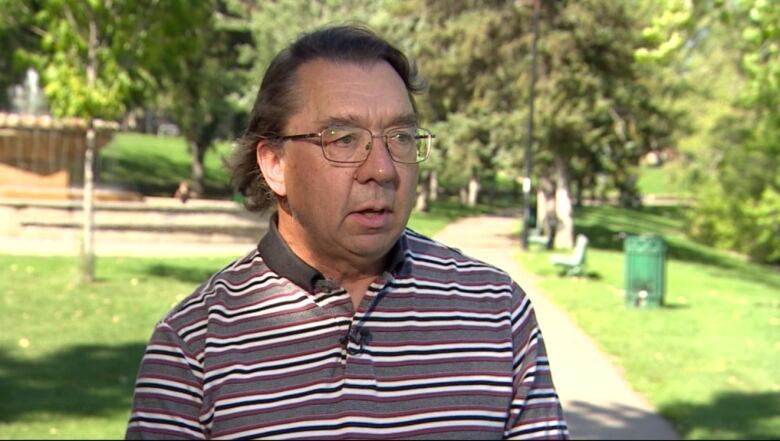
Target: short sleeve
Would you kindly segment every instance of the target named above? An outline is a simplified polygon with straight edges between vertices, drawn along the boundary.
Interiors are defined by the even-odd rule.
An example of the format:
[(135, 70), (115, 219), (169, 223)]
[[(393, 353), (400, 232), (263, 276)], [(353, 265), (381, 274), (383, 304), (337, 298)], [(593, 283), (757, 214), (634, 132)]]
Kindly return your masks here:
[(511, 320), (513, 348), (513, 395), (504, 434), (504, 439), (568, 439), (568, 431), (558, 396), (554, 387), (544, 341), (530, 300), (516, 283), (513, 283)]
[(126, 439), (206, 439), (208, 435), (200, 420), (203, 398), (202, 384), (203, 376), (202, 368), (175, 330), (162, 321), (156, 327), (144, 354), (136, 381), (133, 405), (126, 433)]

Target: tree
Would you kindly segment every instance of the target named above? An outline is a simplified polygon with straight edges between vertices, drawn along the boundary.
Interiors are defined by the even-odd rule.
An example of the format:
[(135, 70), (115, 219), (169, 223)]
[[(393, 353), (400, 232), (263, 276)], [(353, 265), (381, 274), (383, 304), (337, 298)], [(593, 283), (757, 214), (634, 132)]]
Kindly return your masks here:
[(643, 154), (658, 145), (663, 145), (673, 130), (671, 111), (663, 104), (664, 94), (651, 87), (652, 77), (635, 62), (634, 53), (641, 43), (636, 30), (639, 19), (624, 3), (601, 0), (584, 0), (550, 4), (544, 9), (540, 41), (541, 65), (538, 87), (538, 128), (537, 172), (542, 182), (540, 187), (554, 193), (555, 212), (547, 215), (556, 222), (556, 245), (567, 247), (573, 246), (572, 184), (577, 183), (578, 200), (586, 187), (595, 188), (598, 174), (606, 174), (621, 194), (621, 200), (628, 204), (633, 203), (636, 190), (633, 170)]
[(25, 73), (25, 64), (18, 59), (20, 54), (31, 49), (39, 44), (39, 36), (36, 32), (33, 21), (32, 4), (11, 0), (0, 0), (0, 11), (4, 11), (0, 16), (0, 51), (3, 55), (0, 59), (0, 109), (11, 107), (8, 92), (11, 86), (20, 83)]
[[(780, 262), (780, 197), (780, 184), (776, 171), (780, 163), (780, 69), (780, 3), (762, 0), (744, 0), (736, 2), (704, 2), (693, 5), (684, 2), (668, 0), (662, 8), (680, 11), (679, 20), (656, 20), (646, 33), (658, 36), (646, 50), (639, 55), (652, 62), (679, 72), (691, 83), (697, 85), (694, 89), (696, 102), (689, 106), (695, 114), (693, 134), (682, 139), (683, 150), (686, 154), (687, 180), (697, 197), (688, 218), (688, 233), (700, 241), (744, 252), (755, 261), (774, 263)], [(672, 34), (678, 34), (682, 44), (669, 44)], [(662, 12), (661, 17), (670, 15)]]
[[(460, 192), (463, 203), (476, 204), (483, 184), (492, 182), (499, 172), (506, 171), (508, 175), (516, 176), (511, 150), (519, 145), (518, 131), (523, 125), (524, 107), (518, 104), (526, 95), (523, 69), (530, 45), (527, 30), (530, 24), (528, 12), (508, 2), (498, 1), (481, 2), (477, 1), (445, 2), (409, 0), (402, 2), (392, 2), (384, 7), (382, 19), (377, 21), (382, 32), (408, 50), (421, 67), (430, 88), (422, 101), (421, 111), (423, 118), (437, 135), (436, 146), (429, 163), (422, 165), (423, 193), (440, 180), (449, 192)], [(436, 192), (427, 190), (432, 198)]]
[(321, 26), (354, 22), (365, 23), (380, 9), (381, 4), (354, 0), (326, 0), (322, 1), (280, 0), (271, 2), (247, 0), (225, 0), (225, 13), (222, 22), (223, 27), (237, 33), (247, 34), (251, 37), (237, 44), (237, 55), (238, 63), (247, 69), (240, 74), (243, 85), (241, 93), (236, 99), (235, 103), (239, 108), (247, 109), (251, 108), (264, 73), (274, 56), (301, 34)]
[(158, 85), (151, 72), (160, 72), (166, 61), (178, 53), (170, 51), (181, 47), (173, 28), (166, 26), (171, 23), (177, 23), (185, 17), (190, 3), (184, 0), (160, 2), (149, 0), (114, 0), (110, 2), (91, 0), (76, 2), (61, 0), (41, 0), (26, 4), (33, 17), (35, 31), (40, 37), (41, 47), (26, 52), (26, 61), (41, 70), (45, 91), (53, 114), (59, 116), (77, 116), (87, 119), (87, 147), (85, 151), (83, 205), (84, 213), (82, 273), (85, 282), (94, 279), (93, 220), (93, 166), (95, 150), (94, 118), (116, 118), (123, 114), (128, 106), (140, 104), (154, 96)]
[(160, 93), (156, 104), (171, 114), (180, 127), (191, 155), (191, 188), (193, 195), (205, 194), (203, 161), (206, 153), (220, 133), (231, 130), (237, 104), (235, 95), (239, 93), (241, 69), (247, 68), (236, 61), (238, 57), (236, 50), (237, 44), (247, 37), (242, 31), (231, 28), (230, 23), (231, 18), (218, 1), (199, 1), (195, 2), (174, 2), (167, 5), (168, 11), (157, 19), (156, 25), (167, 38), (162, 59), (155, 63), (152, 72), (159, 86)]
[(697, 189), (704, 190), (696, 205), (695, 215), (690, 218), (690, 232), (696, 238), (746, 253), (752, 260), (769, 263), (780, 263), (780, 179), (777, 174), (780, 163), (780, 50), (780, 6), (776, 2), (757, 0), (740, 3), (724, 17), (744, 30), (740, 39), (735, 40), (739, 53), (738, 68), (743, 77), (744, 88), (734, 99), (730, 111), (719, 118), (718, 125), (712, 129), (707, 154), (697, 159), (701, 167), (713, 172), (708, 175), (700, 173), (694, 184)]
[[(419, 103), (423, 122), (438, 135), (432, 158), (422, 165), (421, 200), (435, 197), (438, 182), (450, 193), (461, 193), (464, 202), (476, 203), (480, 189), (491, 184), (499, 174), (513, 178), (519, 177), (525, 133), (526, 103), (530, 78), (531, 9), (512, 2), (467, 0), (452, 2), (421, 0), (387, 0), (362, 8), (353, 3), (307, 2), (288, 0), (259, 4), (235, 0), (233, 4), (251, 11), (249, 25), (254, 44), (243, 49), (245, 57), (257, 60), (251, 76), (258, 79), (273, 54), (302, 30), (337, 18), (365, 20), (418, 61), (429, 84), (428, 94)], [(555, 178), (559, 202), (556, 217), (562, 219), (561, 245), (572, 242), (564, 238), (572, 235), (570, 186), (576, 182), (580, 200), (584, 191), (597, 185), (596, 175), (607, 175), (612, 185), (620, 189), (626, 201), (635, 200), (635, 181), (630, 172), (644, 151), (666, 144), (674, 119), (665, 101), (669, 95), (635, 59), (633, 54), (642, 42), (638, 33), (643, 18), (621, 3), (602, 0), (544, 2), (541, 45), (540, 116), (536, 156), (541, 159), (535, 169), (536, 177)], [(244, 94), (247, 108), (255, 89)], [(279, 26), (266, 26), (271, 19)]]

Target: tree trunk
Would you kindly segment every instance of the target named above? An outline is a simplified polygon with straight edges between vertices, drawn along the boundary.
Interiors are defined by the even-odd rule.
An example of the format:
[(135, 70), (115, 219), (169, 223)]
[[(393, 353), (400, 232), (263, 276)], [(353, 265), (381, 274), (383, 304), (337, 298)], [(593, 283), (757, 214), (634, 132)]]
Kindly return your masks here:
[(565, 159), (558, 157), (555, 161), (555, 185), (556, 183), (555, 195), (556, 213), (558, 222), (556, 230), (555, 243), (557, 247), (572, 248), (574, 244), (574, 234), (573, 213), (570, 192), (570, 179), (568, 165)]
[(191, 172), (191, 192), (193, 197), (203, 197), (205, 188), (204, 185), (204, 169), (203, 164), (206, 150), (206, 146), (201, 146), (198, 142), (190, 141), (189, 143), (192, 159), (191, 163), (192, 167)]
[(468, 188), (467, 204), (469, 207), (473, 207), (477, 205), (479, 195), (480, 187), (480, 183), (478, 177), (472, 176), (469, 181)]
[(539, 188), (537, 195), (537, 227), (542, 229), (544, 233), (548, 237), (548, 241), (546, 245), (546, 249), (553, 249), (555, 244), (555, 239), (558, 221), (556, 213), (556, 203), (555, 184), (548, 174), (544, 176), (540, 179)]
[(576, 180), (575, 204), (576, 207), (582, 207), (584, 198), (584, 179), (580, 177), (580, 178)]
[(84, 161), (83, 206), (82, 256), (82, 279), (85, 283), (94, 281), (94, 246), (93, 242), (94, 224), (94, 212), (93, 208), (94, 192), (94, 177), (93, 173), (95, 149), (95, 132), (91, 118), (88, 123)]
[(556, 214), (555, 191), (555, 182), (547, 175), (541, 177), (539, 183), (539, 189), (537, 193), (537, 227), (541, 227), (547, 235), (549, 234), (551, 225), (557, 223)]
[(542, 231), (546, 231), (545, 223), (547, 219), (547, 212), (546, 207), (547, 203), (547, 199), (544, 191), (541, 188), (537, 190), (536, 221), (536, 228)]
[[(82, 282), (94, 282), (94, 246), (93, 242), (94, 224), (93, 202), (94, 184), (94, 176), (95, 136), (94, 123), (92, 118), (87, 119), (86, 143), (84, 157), (84, 178), (82, 195), (83, 215), (81, 266), (82, 276)], [(91, 88), (95, 86), (97, 73), (97, 49), (99, 44), (96, 21), (92, 15), (89, 20), (88, 57), (86, 68), (87, 86)]]
[(636, 209), (641, 207), (641, 196), (639, 193), (637, 186), (637, 179), (636, 175), (628, 175), (626, 179), (619, 185), (619, 203), (621, 207)]

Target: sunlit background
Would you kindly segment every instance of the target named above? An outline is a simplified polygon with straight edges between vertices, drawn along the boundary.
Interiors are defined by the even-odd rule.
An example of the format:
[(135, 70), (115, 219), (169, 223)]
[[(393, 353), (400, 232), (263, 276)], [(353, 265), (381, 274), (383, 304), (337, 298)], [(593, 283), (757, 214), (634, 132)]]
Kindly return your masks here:
[(414, 59), (429, 87), (417, 100), (423, 126), (437, 135), (433, 153), (421, 167), (417, 204), (409, 227), (433, 237), (456, 219), (499, 212), (515, 216), (516, 265), (533, 274), (542, 293), (586, 333), (641, 397), (685, 439), (780, 439), (780, 43), (780, 2), (771, 0), (617, 0), (495, 1), (381, 0), (377, 1), (243, 0), (0, 0), (0, 438), (116, 438), (124, 435), (137, 365), (156, 320), (214, 272), (252, 247), (267, 228), (267, 216), (244, 212), (225, 164), (244, 126), (265, 68), (276, 53), (301, 33), (328, 24), (365, 23)]

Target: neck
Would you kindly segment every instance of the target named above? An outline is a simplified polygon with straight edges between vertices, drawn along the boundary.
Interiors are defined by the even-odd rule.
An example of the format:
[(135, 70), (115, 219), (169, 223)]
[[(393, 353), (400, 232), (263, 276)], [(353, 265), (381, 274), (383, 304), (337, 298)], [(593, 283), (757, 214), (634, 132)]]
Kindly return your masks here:
[(387, 252), (376, 256), (366, 256), (350, 254), (346, 251), (341, 253), (309, 235), (305, 229), (293, 219), (291, 215), (281, 208), (278, 215), (278, 229), (280, 234), (295, 255), (328, 278), (337, 282), (349, 292), (355, 309), (361, 301), (368, 287), (385, 269), (387, 262)]

